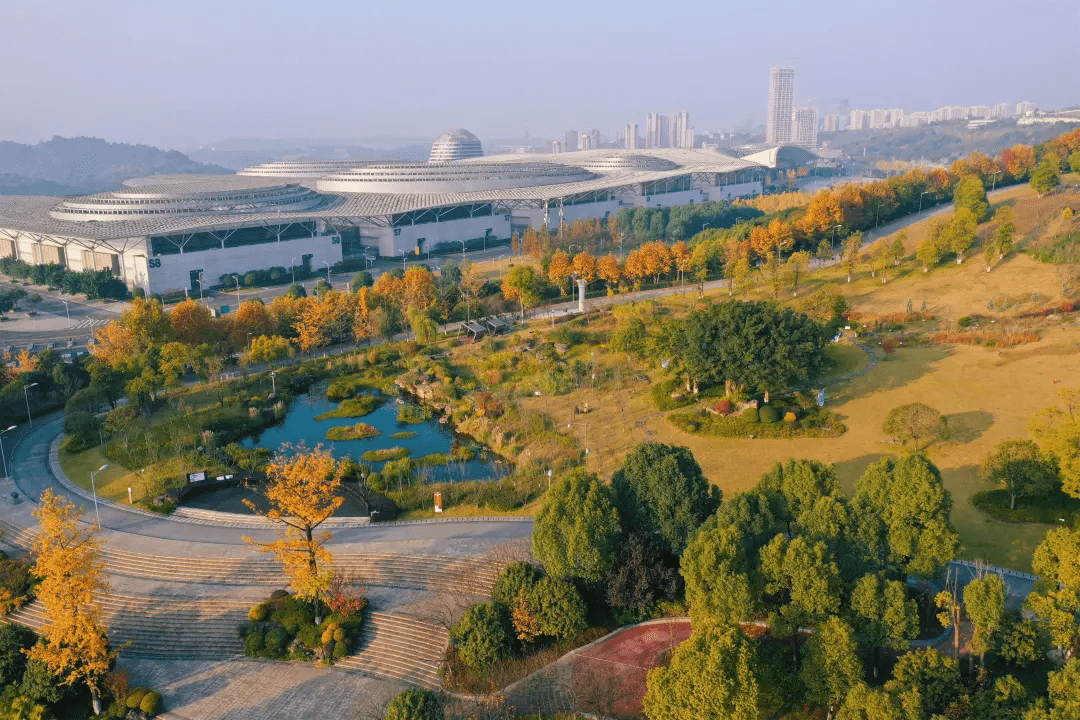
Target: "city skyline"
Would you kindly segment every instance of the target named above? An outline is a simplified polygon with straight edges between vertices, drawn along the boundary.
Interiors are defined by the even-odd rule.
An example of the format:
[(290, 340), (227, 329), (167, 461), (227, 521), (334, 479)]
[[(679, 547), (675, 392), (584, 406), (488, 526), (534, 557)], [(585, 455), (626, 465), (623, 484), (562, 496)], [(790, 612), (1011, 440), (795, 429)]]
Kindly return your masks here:
[[(183, 6), (129, 5), (121, 0), (104, 0), (89, 7), (69, 0), (12, 0), (8, 7), (8, 81), (0, 89), (0, 104), (19, 111), (0, 113), (0, 140), (33, 143), (56, 136), (85, 136), (185, 150), (234, 138), (397, 139), (430, 141), (447, 127), (466, 127), (482, 138), (558, 138), (566, 127), (618, 128), (660, 108), (691, 113), (698, 132), (764, 125), (766, 104), (764, 81), (770, 68), (791, 65), (799, 72), (792, 107), (816, 106), (820, 119), (839, 97), (851, 98), (852, 108), (929, 108), (1028, 101), (1048, 110), (1080, 103), (1080, 68), (1065, 56), (1080, 10), (1074, 2), (1043, 2), (1037, 12), (1017, 13), (1002, 1), (983, 3), (976, 15), (962, 2), (943, 7), (923, 0), (884, 8), (838, 1), (805, 18), (792, 3), (740, 10), (740, 26), (767, 28), (777, 49), (763, 52), (756, 34), (725, 31), (730, 18), (712, 4), (692, 0), (658, 23), (644, 23), (597, 7), (582, 7), (555, 0), (552, 16), (575, 16), (575, 22), (547, 28), (523, 13), (505, 13), (492, 3), (472, 3), (445, 17), (426, 11), (415, 18), (402, 6), (358, 6), (318, 0), (297, 11), (293, 5), (216, 4), (195, 0)], [(1039, 53), (972, 53), (968, 62), (939, 63), (932, 47), (954, 46), (956, 37), (969, 37), (980, 46), (1039, 47)], [(665, 63), (655, 64), (648, 47), (666, 47)], [(305, 42), (282, 41), (282, 28)], [(586, 67), (593, 69), (593, 82), (580, 82)], [(65, 53), (41, 53), (41, 47), (60, 47)], [(373, 27), (404, 28), (394, 32), (370, 32)], [(366, 27), (363, 44), (350, 33)], [(565, 50), (550, 53), (553, 38)], [(881, 28), (870, 43), (867, 28)]]

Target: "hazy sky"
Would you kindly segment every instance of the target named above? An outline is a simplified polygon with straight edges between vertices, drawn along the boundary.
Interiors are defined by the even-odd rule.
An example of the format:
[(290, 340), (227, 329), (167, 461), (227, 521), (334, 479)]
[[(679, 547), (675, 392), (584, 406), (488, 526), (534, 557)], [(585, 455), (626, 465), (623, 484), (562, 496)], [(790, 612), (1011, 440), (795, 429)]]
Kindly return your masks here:
[(483, 2), (410, 0), (176, 0), (0, 0), (4, 31), (0, 77), (0, 140), (34, 142), (57, 135), (81, 135), (181, 149), (229, 138), (366, 138), (388, 135), (429, 139), (448, 127), (466, 127), (483, 138), (517, 136), (556, 137), (568, 128), (597, 127), (606, 137), (627, 121), (644, 125), (646, 112), (688, 110), (696, 130), (729, 129), (746, 121), (764, 122), (769, 67), (792, 62), (796, 68), (795, 104), (814, 103), (825, 113), (839, 97), (849, 99), (851, 108), (900, 107), (910, 110), (1030, 100), (1047, 109), (1080, 103), (1080, 64), (1075, 58), (1080, 0), (769, 0), (676, 0), (672, 2), (561, 0)]

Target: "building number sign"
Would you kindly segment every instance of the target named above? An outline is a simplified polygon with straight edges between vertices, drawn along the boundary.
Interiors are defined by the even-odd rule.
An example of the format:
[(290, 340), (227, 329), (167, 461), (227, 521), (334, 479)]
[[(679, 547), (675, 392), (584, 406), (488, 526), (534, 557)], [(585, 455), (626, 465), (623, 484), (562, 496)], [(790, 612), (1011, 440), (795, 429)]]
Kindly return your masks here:
[(161, 258), (150, 258), (147, 263), (149, 268), (161, 268)]

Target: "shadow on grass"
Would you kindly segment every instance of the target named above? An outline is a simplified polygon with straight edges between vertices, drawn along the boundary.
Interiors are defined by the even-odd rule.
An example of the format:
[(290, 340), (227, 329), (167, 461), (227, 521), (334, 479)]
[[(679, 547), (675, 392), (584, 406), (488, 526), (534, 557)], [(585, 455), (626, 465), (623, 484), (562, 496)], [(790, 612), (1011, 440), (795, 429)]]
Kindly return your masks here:
[(875, 392), (891, 390), (908, 385), (934, 369), (934, 365), (949, 356), (953, 351), (946, 345), (918, 345), (903, 348), (881, 360), (873, 370), (848, 382), (838, 384), (833, 393), (833, 402), (840, 403)]
[(961, 444), (969, 443), (977, 439), (994, 424), (994, 414), (984, 410), (975, 410), (946, 416), (949, 433), (949, 440)]
[(838, 478), (845, 491), (851, 496), (855, 482), (858, 478), (862, 476), (870, 465), (890, 454), (885, 452), (867, 454), (835, 463), (834, 467)]

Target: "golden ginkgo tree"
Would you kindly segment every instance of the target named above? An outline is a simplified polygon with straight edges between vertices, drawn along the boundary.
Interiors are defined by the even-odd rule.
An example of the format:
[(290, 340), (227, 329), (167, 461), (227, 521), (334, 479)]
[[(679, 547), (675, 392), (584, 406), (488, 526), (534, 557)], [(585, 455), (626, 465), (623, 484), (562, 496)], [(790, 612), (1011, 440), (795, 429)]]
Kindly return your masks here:
[(100, 688), (116, 654), (110, 649), (105, 629), (99, 622), (100, 610), (98, 599), (107, 590), (100, 553), (100, 540), (93, 530), (79, 527), (80, 510), (64, 498), (46, 489), (34, 514), (42, 528), (32, 547), (36, 557), (33, 573), (42, 579), (37, 592), (47, 620), (40, 629), (41, 641), (26, 652), (30, 658), (40, 660), (63, 685), (85, 683), (89, 690), (95, 715), (101, 713)]
[(315, 531), (342, 505), (343, 499), (338, 493), (344, 468), (322, 444), (312, 448), (285, 444), (267, 468), (269, 480), (264, 493), (270, 508), (264, 511), (245, 499), (245, 504), (254, 512), (278, 524), (280, 528), (278, 539), (271, 543), (259, 543), (250, 538), (244, 539), (264, 552), (273, 552), (282, 564), (297, 597), (313, 602), (317, 622), (321, 621), (321, 606), (332, 579), (330, 565), (333, 555), (324, 547), (331, 534)]

